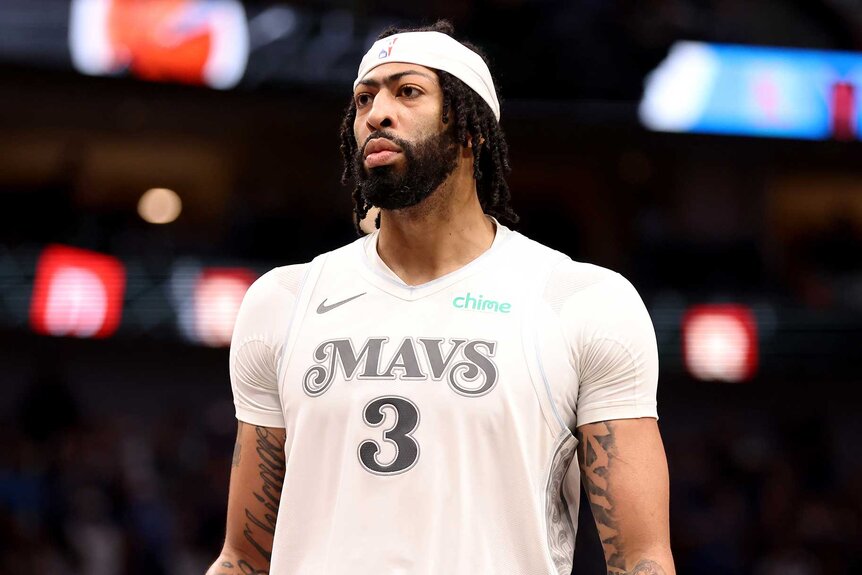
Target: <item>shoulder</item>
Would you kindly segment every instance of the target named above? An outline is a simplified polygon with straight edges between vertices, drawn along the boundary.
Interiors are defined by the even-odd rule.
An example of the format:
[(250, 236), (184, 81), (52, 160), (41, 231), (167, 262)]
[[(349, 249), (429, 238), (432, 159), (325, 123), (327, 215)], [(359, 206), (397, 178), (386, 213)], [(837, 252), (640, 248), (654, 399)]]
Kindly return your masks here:
[(514, 237), (515, 249), (526, 259), (532, 262), (545, 261), (548, 265), (543, 294), (543, 299), (555, 313), (580, 329), (590, 326), (611, 326), (615, 324), (648, 319), (646, 308), (637, 290), (628, 279), (616, 271), (594, 264), (576, 261), (562, 253), (516, 233)]
[(613, 290), (632, 285), (620, 274), (607, 268), (588, 263), (576, 261), (566, 257), (555, 264), (548, 279), (548, 290), (553, 292), (559, 297), (564, 297), (609, 289)]
[(256, 323), (270, 324), (276, 317), (282, 317), (286, 314), (290, 314), (309, 273), (315, 265), (325, 262), (338, 262), (343, 264), (349, 259), (354, 259), (361, 251), (363, 237), (355, 241), (328, 252), (322, 253), (309, 262), (287, 265), (274, 268), (259, 277), (247, 290), (240, 311), (240, 319), (247, 320), (251, 319)]
[(365, 251), (366, 242), (372, 237), (372, 234), (360, 237), (349, 243), (319, 255), (308, 265), (313, 265), (318, 262), (343, 266), (350, 266), (354, 265), (361, 260)]
[(507, 241), (506, 244), (511, 254), (515, 254), (523, 260), (536, 263), (541, 263), (567, 260), (571, 261), (567, 255), (559, 251), (544, 245), (518, 232), (507, 229), (506, 236)]
[(260, 276), (247, 290), (239, 310), (234, 328), (233, 343), (235, 347), (253, 339), (260, 339), (270, 344), (282, 334), (289, 319), (309, 266), (305, 263), (277, 267)]
[(630, 282), (619, 273), (604, 267), (574, 260), (564, 253), (544, 245), (517, 232), (512, 232), (512, 251), (518, 253), (519, 257), (534, 264), (544, 264), (548, 269), (545, 294), (547, 300), (566, 300), (575, 295), (583, 296), (595, 291), (609, 290), (616, 291), (634, 290)]
[(645, 306), (637, 290), (627, 278), (612, 270), (596, 265), (568, 260), (561, 262), (556, 266), (549, 277), (545, 292), (546, 300), (559, 312), (569, 315), (575, 314), (579, 317), (601, 319), (603, 323), (609, 323), (635, 312), (645, 311)]
[(550, 274), (545, 291), (545, 301), (561, 319), (565, 329), (574, 340), (585, 342), (597, 338), (610, 338), (620, 342), (625, 341), (631, 344), (638, 340), (654, 346), (654, 331), (650, 317), (642, 298), (632, 283), (622, 275), (604, 267), (569, 260), (559, 263)]
[(243, 306), (274, 305), (284, 301), (293, 301), (299, 291), (310, 264), (304, 263), (276, 267), (267, 272), (257, 279), (248, 289), (244, 299)]

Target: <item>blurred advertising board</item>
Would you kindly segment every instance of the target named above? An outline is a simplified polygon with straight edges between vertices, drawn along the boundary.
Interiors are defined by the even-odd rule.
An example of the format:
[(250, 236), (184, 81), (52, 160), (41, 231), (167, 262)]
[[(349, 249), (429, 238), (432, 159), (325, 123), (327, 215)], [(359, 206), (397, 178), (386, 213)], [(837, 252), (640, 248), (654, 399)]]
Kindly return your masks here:
[(248, 27), (243, 6), (235, 0), (150, 0), (146, 2), (135, 0), (73, 0), (70, 20), (69, 43), (73, 65), (79, 72), (90, 75), (115, 75), (128, 71), (134, 76), (146, 80), (199, 84), (221, 89), (235, 87), (242, 77), (247, 64), (249, 49)]
[(641, 121), (647, 128), (658, 131), (792, 138), (814, 140), (847, 140), (862, 139), (862, 54), (828, 51), (680, 42), (673, 46), (665, 60), (647, 78), (639, 112)]
[(73, 70), (88, 76), (127, 77), (148, 81), (178, 83), (220, 89), (255, 89), (265, 86), (287, 86), (342, 87), (354, 79), (357, 63), (380, 29), (398, 19), (360, 16), (344, 8), (273, 2), (244, 3), (237, 0), (25, 0), (3, 0), (0, 7), (0, 61), (48, 69)]
[(117, 329), (121, 319), (126, 281), (125, 268), (118, 259), (108, 255), (62, 245), (51, 245), (44, 249), (38, 261), (30, 309), (30, 321), (32, 329), (40, 334), (58, 336), (71, 336), (85, 338), (103, 338), (111, 336)]

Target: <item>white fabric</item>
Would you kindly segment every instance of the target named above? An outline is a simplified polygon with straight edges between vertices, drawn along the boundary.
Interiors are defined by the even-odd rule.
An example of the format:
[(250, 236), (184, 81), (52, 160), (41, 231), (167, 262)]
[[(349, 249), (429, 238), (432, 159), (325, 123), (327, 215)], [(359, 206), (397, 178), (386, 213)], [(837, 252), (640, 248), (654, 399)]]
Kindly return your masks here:
[(293, 265), (274, 269), (260, 277), (247, 291), (239, 311), (232, 338), (230, 356), (230, 377), (238, 419), (269, 427), (285, 427), (285, 421), (275, 384), (277, 375), (277, 365), (282, 354), (289, 318), (307, 265)]
[[(393, 272), (379, 256), (377, 252), (377, 246), (378, 232), (366, 235), (363, 244), (367, 263), (371, 270), (380, 275), (402, 286), (409, 286), (404, 281)], [(497, 244), (505, 240), (509, 232), (508, 228), (501, 226), (495, 218), (489, 217), (493, 222), (496, 230), (494, 239), (492, 242), (491, 250)]]
[(447, 72), (458, 78), (477, 93), (490, 107), (499, 122), (500, 116), (500, 106), (490, 72), (486, 63), (479, 55), (448, 35), (438, 32), (407, 32), (387, 37), (376, 41), (362, 59), (358, 70), (358, 74), (353, 86), (354, 90), (370, 71), (380, 65), (391, 62), (412, 63)]
[[(254, 425), (285, 427), (287, 467), (274, 542), (271, 573), (326, 575), (388, 573), (473, 575), (480, 573), (539, 575), (570, 574), (578, 506), (578, 465), (572, 462), (576, 441), (569, 430), (592, 421), (656, 416), (657, 352), (653, 328), (641, 299), (628, 281), (610, 270), (576, 262), (499, 225), (493, 247), (465, 267), (422, 286), (408, 286), (393, 276), (376, 254), (376, 233), (301, 266), (279, 267), (260, 278), (247, 294), (238, 318), (231, 353), (231, 376), (238, 419)], [(400, 397), (416, 408), (415, 428), (409, 432), (418, 447), (409, 467), (391, 474), (368, 471), (367, 462), (395, 466), (400, 453), (383, 433), (396, 433), (396, 407), (383, 407), (384, 421), (370, 424), (366, 416), (373, 401)], [(506, 312), (480, 311), (454, 306), (465, 296), (509, 304)], [(382, 447), (375, 460), (363, 459), (361, 446), (373, 441)], [(488, 380), (488, 373), (496, 373), (495, 383), (485, 394), (470, 396)], [(346, 344), (335, 354), (335, 341)]]

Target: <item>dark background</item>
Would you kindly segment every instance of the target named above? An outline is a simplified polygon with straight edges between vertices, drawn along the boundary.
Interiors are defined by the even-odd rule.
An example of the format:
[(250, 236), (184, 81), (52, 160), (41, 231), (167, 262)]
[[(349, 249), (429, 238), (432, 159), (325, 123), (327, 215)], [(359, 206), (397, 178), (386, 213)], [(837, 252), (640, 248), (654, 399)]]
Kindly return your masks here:
[[(671, 473), (671, 534), (679, 574), (829, 575), (862, 573), (862, 484), (859, 355), (862, 339), (862, 143), (659, 134), (640, 128), (636, 112), (645, 77), (680, 39), (862, 51), (862, 7), (854, 0), (748, 2), (743, 0), (345, 2), (293, 2), (300, 38), (261, 47), (241, 86), (231, 91), (78, 75), (71, 70), (66, 42), (69, 6), (64, 1), (0, 1), (0, 431), (0, 571), (53, 574), (201, 574), (221, 548), (234, 427), (226, 349), (195, 346), (182, 338), (169, 299), (171, 269), (179, 261), (248, 266), (260, 273), (273, 266), (302, 261), (354, 239), (349, 190), (341, 186), (337, 133), (356, 67), (369, 39), (389, 23), (426, 24), (448, 16), (458, 32), (486, 49), (500, 85), (513, 169), (510, 180), (521, 232), (575, 258), (619, 270), (636, 285), (654, 318), (661, 356), (659, 408)], [(120, 330), (106, 341), (33, 335), (27, 320), (38, 251), (53, 241), (112, 254), (128, 263), (131, 280)], [(738, 384), (697, 381), (686, 372), (682, 358), (679, 323), (688, 305), (733, 301), (753, 307), (759, 325), (760, 365), (753, 380)], [(134, 209), (141, 192), (156, 185), (178, 190), (185, 205), (178, 221), (162, 226), (144, 223)], [(574, 573), (603, 573), (600, 546), (584, 505)], [(247, 3), (250, 19), (274, 5)]]

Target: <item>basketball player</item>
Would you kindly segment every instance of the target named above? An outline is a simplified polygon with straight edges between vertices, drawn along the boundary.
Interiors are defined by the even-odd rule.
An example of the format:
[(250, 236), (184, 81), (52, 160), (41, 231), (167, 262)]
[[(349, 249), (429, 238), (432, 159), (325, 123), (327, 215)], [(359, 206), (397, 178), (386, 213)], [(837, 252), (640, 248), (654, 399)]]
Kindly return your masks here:
[(247, 293), (235, 329), (230, 359), (238, 428), (231, 479), (225, 545), (209, 574), (348, 575), (568, 575), (572, 568), (580, 482), (583, 478), (606, 556), (608, 574), (673, 575), (668, 529), (668, 473), (656, 420), (657, 350), (651, 321), (635, 289), (617, 273), (572, 260), (507, 228), (517, 219), (509, 205), (507, 147), (499, 124), (500, 106), (488, 67), (476, 50), (453, 39), (451, 25), (443, 22), (418, 32), (386, 31), (361, 61), (342, 137), (346, 179), (353, 180), (356, 222), (380, 207), (379, 230), (306, 264), (278, 268), (261, 277)]

